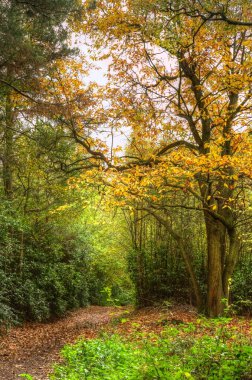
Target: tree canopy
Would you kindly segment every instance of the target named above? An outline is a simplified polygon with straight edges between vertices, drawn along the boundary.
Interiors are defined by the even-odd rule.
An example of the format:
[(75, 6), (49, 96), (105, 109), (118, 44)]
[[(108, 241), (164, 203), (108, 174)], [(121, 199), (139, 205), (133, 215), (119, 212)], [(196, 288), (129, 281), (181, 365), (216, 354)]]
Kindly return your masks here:
[[(1, 41), (0, 67), (1, 159), (1, 195), (3, 202), (2, 217), (7, 212), (7, 226), (2, 236), (4, 252), (9, 252), (9, 242), (13, 245), (14, 259), (10, 256), (9, 268), (1, 267), (6, 280), (9, 272), (18, 274), (20, 282), (27, 274), (28, 288), (32, 270), (26, 259), (34, 257), (38, 268), (42, 265), (41, 282), (33, 289), (35, 297), (37, 287), (44, 295), (48, 283), (42, 281), (45, 269), (56, 257), (49, 282), (59, 293), (58, 311), (93, 300), (105, 300), (97, 294), (107, 288), (108, 297), (119, 295), (124, 284), (117, 280), (111, 285), (114, 272), (120, 275), (127, 272), (124, 253), (128, 260), (129, 272), (134, 283), (139, 304), (155, 297), (181, 294), (210, 316), (222, 315), (231, 298), (232, 280), (241, 261), (241, 252), (250, 253), (252, 156), (251, 125), (252, 91), (252, 53), (251, 15), (248, 1), (165, 1), (161, 0), (83, 1), (0, 1)], [(126, 248), (121, 251), (121, 243), (104, 228), (98, 233), (88, 205), (93, 202), (97, 206), (100, 226), (103, 218), (110, 218), (112, 209), (120, 214), (106, 224), (111, 233), (125, 234)], [(89, 69), (105, 60), (108, 64), (106, 85), (92, 82), (89, 77)], [(59, 267), (67, 271), (77, 287), (77, 292), (59, 279)], [(132, 283), (126, 274), (125, 293), (133, 295)], [(73, 47), (77, 39), (86, 46), (83, 53)], [(84, 220), (88, 220), (87, 234), (80, 225)], [(107, 264), (117, 256), (118, 265)], [(106, 240), (103, 248), (95, 240)], [(120, 146), (120, 135), (127, 141)], [(60, 241), (65, 226), (66, 236)], [(88, 289), (92, 289), (93, 295), (88, 296)], [(19, 222), (14, 224), (13, 214)], [(107, 246), (111, 239), (111, 251)], [(70, 302), (65, 301), (70, 293)]]
[[(201, 5), (201, 10), (208, 12), (208, 3), (196, 3), (192, 9), (190, 3), (186, 6), (181, 3), (170, 5), (162, 1), (146, 2), (130, 1), (124, 2), (97, 2), (95, 9), (87, 7), (86, 22), (80, 26), (84, 31), (88, 31), (94, 47), (103, 54), (104, 49), (112, 61), (109, 76), (109, 82), (103, 96), (109, 102), (106, 112), (108, 116), (106, 125), (119, 130), (124, 124), (132, 128), (127, 154), (123, 157), (112, 156), (109, 152), (99, 156), (102, 165), (112, 170), (107, 180), (115, 189), (115, 194), (131, 202), (135, 201), (161, 221), (161, 216), (156, 214), (156, 209), (166, 212), (172, 207), (183, 207), (183, 204), (174, 204), (174, 192), (194, 197), (196, 203), (190, 207), (203, 213), (207, 232), (208, 252), (208, 292), (207, 307), (210, 315), (217, 315), (221, 313), (223, 297), (228, 299), (229, 284), (238, 256), (240, 241), (238, 226), (244, 221), (244, 213), (250, 201), (248, 191), (251, 184), (251, 126), (250, 122), (251, 104), (251, 33), (247, 25), (232, 25), (228, 22), (223, 23), (222, 11), (228, 19), (228, 12), (236, 6), (237, 14), (249, 17), (245, 3), (241, 9), (238, 4), (212, 5), (211, 17), (204, 19), (197, 7)], [(99, 153), (93, 151), (93, 156)]]

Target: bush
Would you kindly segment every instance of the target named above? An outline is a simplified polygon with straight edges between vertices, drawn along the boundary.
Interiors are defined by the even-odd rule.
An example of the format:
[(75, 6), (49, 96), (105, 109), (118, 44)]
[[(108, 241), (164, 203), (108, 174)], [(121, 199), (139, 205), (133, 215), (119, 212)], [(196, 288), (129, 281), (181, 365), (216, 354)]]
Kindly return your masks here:
[(241, 314), (252, 315), (252, 289), (251, 285), (252, 281), (252, 257), (248, 255), (244, 255), (240, 260), (235, 271), (234, 275), (232, 279), (231, 288), (231, 301), (233, 305), (233, 308), (236, 313)]
[(205, 335), (198, 337), (193, 335), (195, 325), (180, 325), (180, 330), (170, 327), (164, 332), (162, 337), (150, 335), (146, 338), (140, 335), (137, 340), (133, 341), (126, 340), (116, 335), (110, 337), (106, 336), (102, 338), (89, 341), (79, 341), (75, 346), (66, 346), (62, 352), (66, 364), (56, 366), (54, 373), (51, 377), (52, 380), (80, 380), (84, 379), (123, 380), (129, 379), (134, 380), (174, 379), (221, 380), (248, 380), (252, 379), (252, 348), (248, 339), (240, 335), (236, 331), (217, 325), (210, 331), (216, 335)]
[(47, 221), (47, 232), (42, 233), (45, 226), (42, 222), (39, 228), (39, 238), (34, 238), (34, 225), (24, 221), (15, 210), (11, 210), (8, 204), (9, 212), (3, 207), (0, 211), (0, 247), (1, 251), (0, 260), (0, 326), (4, 331), (6, 326), (25, 320), (45, 321), (55, 316), (62, 316), (67, 310), (87, 305), (88, 297), (86, 260), (89, 253), (88, 239), (79, 226), (69, 226), (53, 221), (50, 226)]

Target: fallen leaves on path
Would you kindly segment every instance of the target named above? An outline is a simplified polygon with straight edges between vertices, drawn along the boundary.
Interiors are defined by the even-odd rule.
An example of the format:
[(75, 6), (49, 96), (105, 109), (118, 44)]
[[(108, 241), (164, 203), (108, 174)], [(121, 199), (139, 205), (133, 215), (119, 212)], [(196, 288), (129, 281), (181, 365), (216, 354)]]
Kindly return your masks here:
[(45, 380), (48, 378), (46, 374), (49, 372), (54, 362), (59, 361), (59, 353), (62, 347), (68, 343), (72, 343), (80, 337), (88, 338), (92, 338), (96, 337), (102, 327), (109, 323), (112, 319), (117, 317), (124, 312), (123, 308), (92, 306), (69, 313), (67, 317), (57, 321), (49, 323), (28, 323), (21, 327), (11, 329), (10, 333), (4, 337), (0, 339), (0, 380), (13, 380), (20, 379), (19, 374), (26, 373), (33, 375), (36, 380)]

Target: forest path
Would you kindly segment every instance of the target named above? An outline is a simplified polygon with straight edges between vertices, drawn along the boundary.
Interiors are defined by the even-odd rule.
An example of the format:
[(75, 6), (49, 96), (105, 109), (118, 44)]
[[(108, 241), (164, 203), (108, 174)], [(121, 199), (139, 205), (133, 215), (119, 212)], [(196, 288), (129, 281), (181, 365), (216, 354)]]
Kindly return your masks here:
[(75, 342), (79, 337), (88, 338), (93, 338), (107, 325), (115, 318), (123, 314), (126, 308), (90, 306), (70, 313), (65, 318), (49, 323), (28, 323), (21, 327), (11, 329), (8, 335), (0, 339), (0, 380), (13, 380), (22, 379), (18, 375), (24, 373), (28, 373), (33, 376), (35, 380), (48, 380), (47, 374), (51, 370), (54, 363), (60, 360), (59, 353), (61, 349), (65, 344)]

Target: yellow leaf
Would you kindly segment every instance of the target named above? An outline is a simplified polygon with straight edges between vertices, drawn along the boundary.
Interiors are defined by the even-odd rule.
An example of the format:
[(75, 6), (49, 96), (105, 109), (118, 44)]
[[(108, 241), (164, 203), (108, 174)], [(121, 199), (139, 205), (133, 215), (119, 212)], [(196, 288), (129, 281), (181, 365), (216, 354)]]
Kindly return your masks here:
[(192, 375), (188, 372), (185, 372), (184, 374), (186, 378), (191, 379), (193, 379)]

